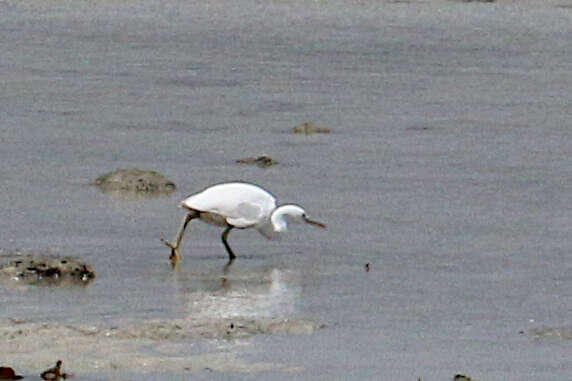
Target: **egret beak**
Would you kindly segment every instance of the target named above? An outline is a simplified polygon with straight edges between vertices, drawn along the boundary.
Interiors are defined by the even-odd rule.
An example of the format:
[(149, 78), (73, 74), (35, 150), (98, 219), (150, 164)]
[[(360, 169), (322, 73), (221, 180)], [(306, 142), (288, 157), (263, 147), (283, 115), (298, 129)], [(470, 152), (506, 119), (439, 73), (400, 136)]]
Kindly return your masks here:
[(305, 216), (303, 217), (304, 221), (309, 224), (319, 227), (323, 229), (326, 229), (326, 225), (323, 223), (313, 220), (310, 219)]

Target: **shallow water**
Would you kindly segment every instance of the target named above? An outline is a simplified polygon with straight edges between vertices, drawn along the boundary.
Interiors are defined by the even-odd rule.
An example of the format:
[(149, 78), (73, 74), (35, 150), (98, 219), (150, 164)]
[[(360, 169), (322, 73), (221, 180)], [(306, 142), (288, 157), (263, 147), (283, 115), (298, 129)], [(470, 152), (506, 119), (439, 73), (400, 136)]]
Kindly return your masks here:
[[(86, 379), (188, 379), (298, 379), (445, 380), (460, 372), (481, 380), (560, 380), (570, 375), (569, 340), (539, 340), (526, 332), (539, 327), (569, 327), (572, 304), (571, 246), (570, 119), (572, 10), (562, 1), (471, 3), (440, 1), (385, 2), (145, 1), (0, 1), (0, 47), (2, 192), (1, 247), (8, 248), (51, 249), (92, 263), (98, 278), (86, 288), (66, 288), (2, 285), (0, 318), (74, 325), (128, 326), (152, 320), (245, 316), (313, 321), (324, 328), (302, 335), (259, 335), (237, 339), (197, 339), (123, 342), (117, 349), (92, 350), (103, 366), (67, 352), (54, 353), (41, 349), (23, 353), (4, 348), (2, 360), (27, 375), (38, 374), (61, 356), (66, 370)], [(239, 257), (224, 281), (226, 256), (218, 229), (193, 221), (183, 243), (181, 269), (173, 273), (160, 237), (172, 238), (183, 214), (178, 200), (210, 184), (237, 179), (258, 183), (272, 191), (280, 201), (301, 203), (313, 217), (328, 223), (328, 231), (295, 228), (279, 242), (268, 241), (251, 231), (232, 231), (229, 240)], [(175, 181), (179, 189), (169, 197), (131, 200), (112, 197), (86, 184), (107, 171), (132, 167), (157, 170)], [(307, 120), (331, 129), (333, 133), (302, 136), (291, 134), (290, 128)], [(234, 163), (237, 158), (269, 154), (280, 164), (266, 169)], [(125, 352), (125, 364), (105, 365), (108, 357)], [(155, 364), (151, 369), (136, 362), (137, 356)]]

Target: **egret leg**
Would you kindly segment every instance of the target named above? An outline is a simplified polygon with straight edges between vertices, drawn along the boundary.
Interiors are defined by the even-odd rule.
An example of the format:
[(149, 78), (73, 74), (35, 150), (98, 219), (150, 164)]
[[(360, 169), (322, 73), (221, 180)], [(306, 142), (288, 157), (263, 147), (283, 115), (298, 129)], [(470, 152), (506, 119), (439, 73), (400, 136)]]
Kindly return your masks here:
[(176, 236), (173, 242), (170, 242), (162, 238), (161, 241), (167, 246), (171, 249), (171, 254), (169, 258), (174, 265), (180, 261), (181, 257), (180, 253), (179, 253), (178, 249), (183, 238), (184, 233), (186, 228), (188, 224), (192, 219), (198, 216), (194, 213), (188, 213), (183, 219)]
[(221, 237), (224, 245), (229, 255), (229, 261), (228, 265), (229, 265), (234, 261), (236, 257), (233, 251), (229, 245), (227, 241), (227, 238), (230, 231), (230, 230), (235, 227), (231, 225), (228, 225), (224, 232), (223, 232)]

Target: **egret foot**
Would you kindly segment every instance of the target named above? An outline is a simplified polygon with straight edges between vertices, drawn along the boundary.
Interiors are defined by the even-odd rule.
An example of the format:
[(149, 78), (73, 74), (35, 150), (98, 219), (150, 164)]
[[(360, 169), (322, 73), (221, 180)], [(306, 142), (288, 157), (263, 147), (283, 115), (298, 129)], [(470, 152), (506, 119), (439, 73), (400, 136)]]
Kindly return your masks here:
[(181, 259), (181, 255), (179, 254), (178, 250), (174, 249), (173, 248), (169, 258), (173, 267), (177, 267), (177, 266)]
[(178, 250), (178, 247), (163, 238), (161, 238), (161, 242), (162, 242), (168, 247), (171, 249), (171, 253), (169, 257), (170, 260), (173, 266), (174, 267), (179, 263), (182, 257), (181, 256)]

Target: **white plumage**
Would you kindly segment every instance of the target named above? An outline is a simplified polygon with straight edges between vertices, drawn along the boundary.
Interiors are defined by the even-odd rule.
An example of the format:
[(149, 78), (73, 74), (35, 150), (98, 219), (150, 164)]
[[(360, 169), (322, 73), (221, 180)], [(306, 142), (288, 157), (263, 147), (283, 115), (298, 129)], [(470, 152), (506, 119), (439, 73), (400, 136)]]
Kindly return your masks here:
[(272, 212), (276, 207), (276, 202), (274, 197), (269, 193), (263, 189), (255, 185), (235, 182), (236, 183), (225, 183), (212, 186), (197, 194), (192, 195), (181, 202), (182, 206), (190, 210), (196, 210), (201, 212), (217, 214), (224, 217), (227, 223), (238, 228), (247, 228), (255, 226), (265, 220)]
[(249, 228), (255, 228), (267, 238), (271, 239), (276, 237), (278, 233), (286, 231), (289, 222), (299, 223), (303, 222), (325, 228), (323, 223), (312, 220), (307, 217), (305, 211), (300, 206), (288, 204), (277, 207), (275, 197), (262, 188), (252, 184), (237, 182), (230, 182), (211, 186), (199, 193), (190, 196), (181, 202), (181, 206), (188, 210), (175, 239), (173, 243), (163, 240), (166, 245), (172, 249), (171, 260), (176, 264), (180, 258), (178, 249), (187, 225), (191, 220), (197, 218), (214, 225), (227, 227), (222, 234), (222, 241), (229, 255), (229, 265), (236, 257), (227, 242), (228, 233), (234, 228), (244, 229)]

